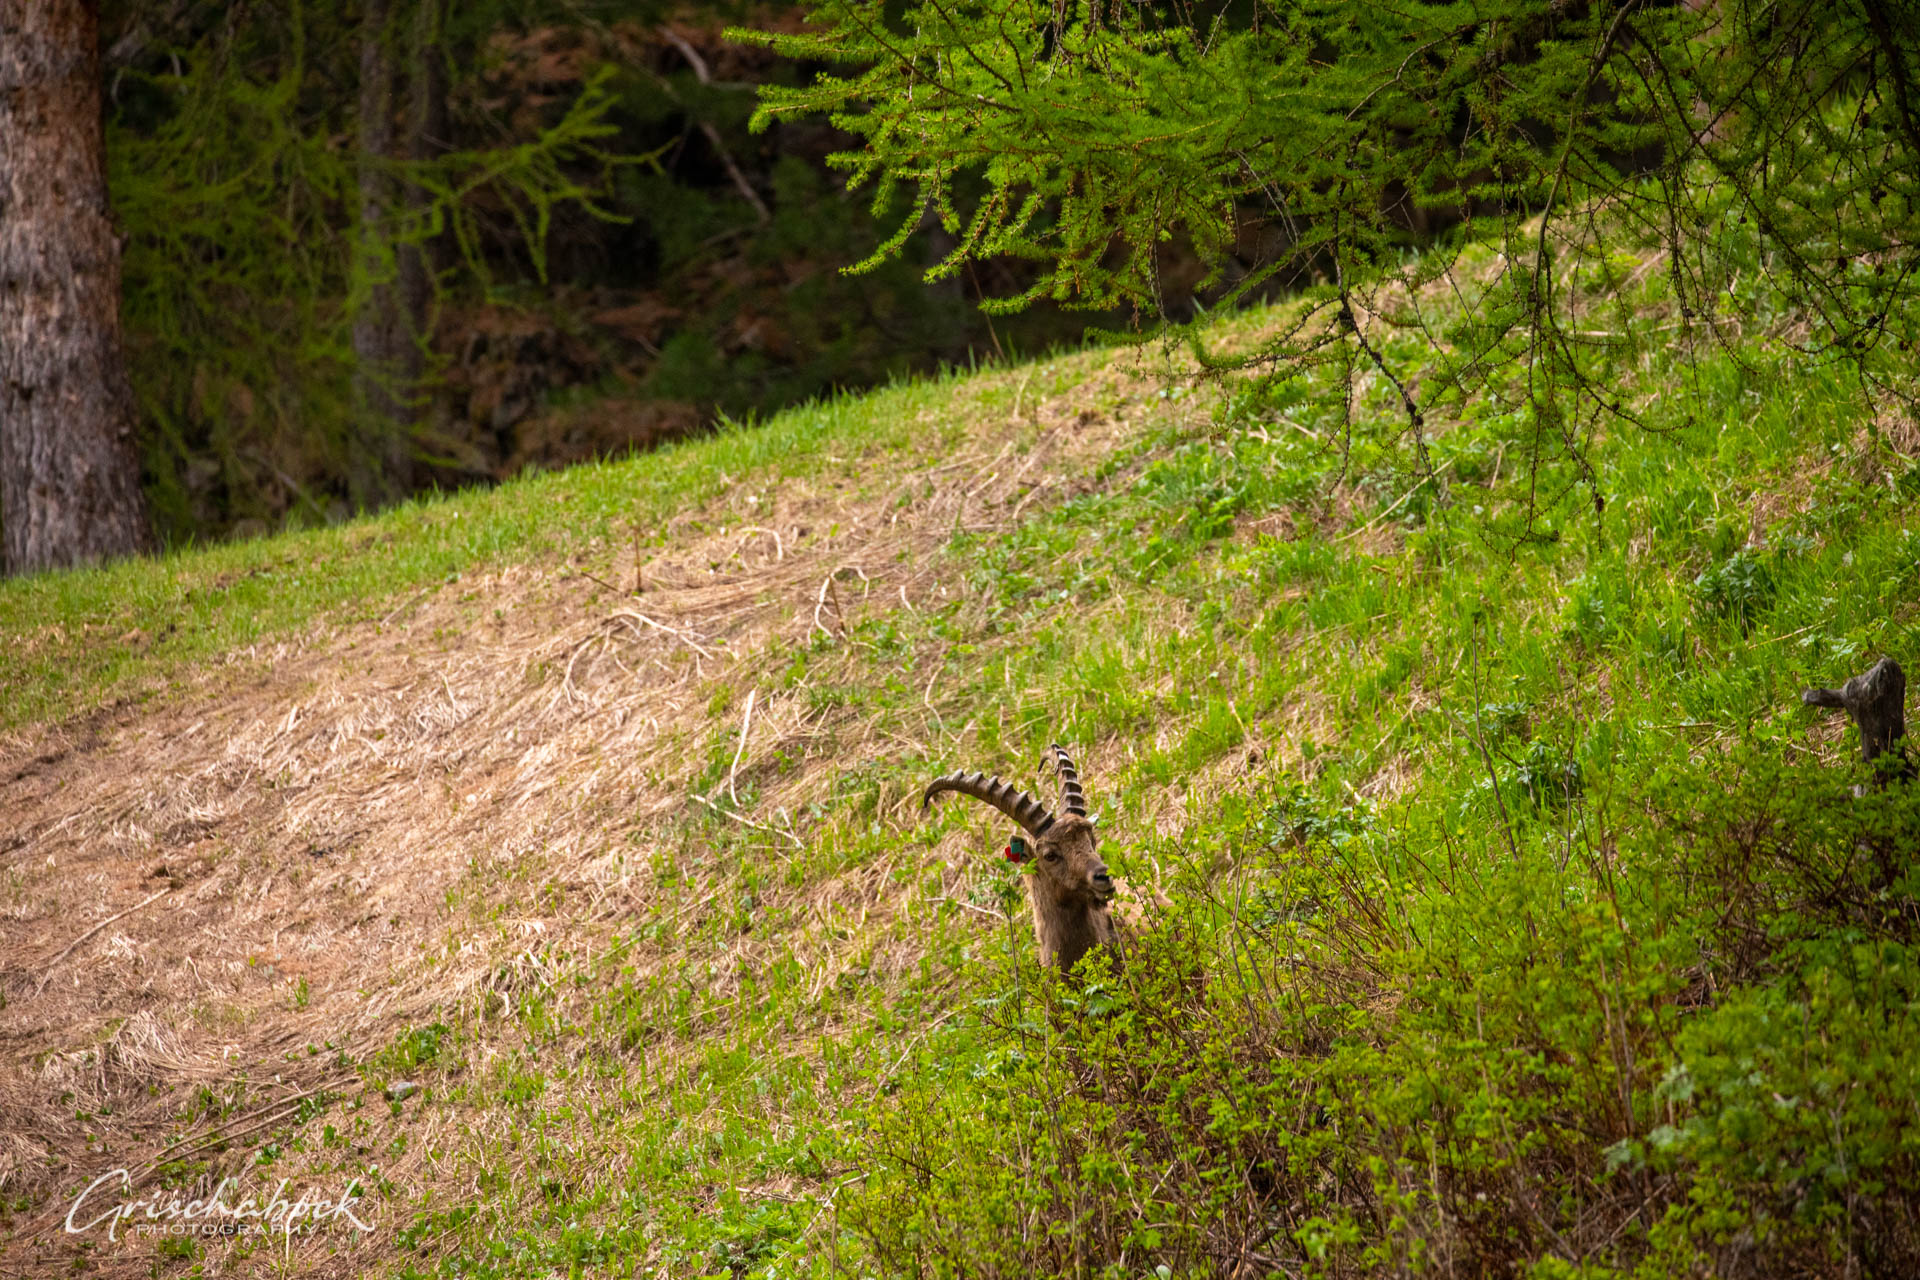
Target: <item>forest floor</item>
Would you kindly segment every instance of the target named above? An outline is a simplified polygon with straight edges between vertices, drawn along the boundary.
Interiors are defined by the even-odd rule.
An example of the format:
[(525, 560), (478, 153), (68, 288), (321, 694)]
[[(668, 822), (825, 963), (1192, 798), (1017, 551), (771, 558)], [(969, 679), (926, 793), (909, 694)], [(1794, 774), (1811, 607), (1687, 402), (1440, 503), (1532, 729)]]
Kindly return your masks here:
[[(958, 803), (923, 818), (918, 790), (935, 772), (981, 767), (1032, 787), (1041, 744), (1073, 743), (1138, 919), (1181, 897), (1191, 853), (1243, 796), (1276, 797), (1361, 832), (1427, 802), (1450, 814), (1584, 771), (1589, 794), (1628, 738), (1686, 762), (1729, 750), (1757, 721), (1776, 725), (1809, 766), (1842, 767), (1843, 725), (1798, 710), (1799, 687), (1839, 681), (1879, 652), (1912, 653), (1911, 425), (1868, 417), (1836, 372), (1633, 352), (1633, 403), (1669, 430), (1607, 441), (1605, 516), (1571, 483), (1537, 514), (1551, 538), (1508, 538), (1528, 435), (1518, 411), (1462, 413), (1430, 442), (1444, 483), (1413, 479), (1400, 445), (1342, 451), (1337, 393), (1197, 376), (1184, 355), (1136, 348), (1088, 351), (836, 401), (646, 455), (424, 503), (349, 525), (0, 588), (0, 640), (13, 654), (0, 726), (0, 1274), (798, 1274), (838, 1265), (837, 1201), (874, 1175), (862, 1135), (978, 1000), (1016, 982), (1030, 947), (995, 814)], [(91, 1222), (128, 1198), (200, 1195), (230, 1176), (239, 1194), (360, 1189), (355, 1225), (209, 1239)], [(1570, 810), (1537, 802), (1520, 839), (1573, 844)], [(1277, 322), (1266, 312), (1226, 321), (1216, 341), (1245, 346)], [(1358, 413), (1390, 418), (1391, 389), (1363, 378)], [(1506, 719), (1498, 754), (1462, 726)], [(1386, 1014), (1404, 995), (1376, 991), (1356, 1004)]]

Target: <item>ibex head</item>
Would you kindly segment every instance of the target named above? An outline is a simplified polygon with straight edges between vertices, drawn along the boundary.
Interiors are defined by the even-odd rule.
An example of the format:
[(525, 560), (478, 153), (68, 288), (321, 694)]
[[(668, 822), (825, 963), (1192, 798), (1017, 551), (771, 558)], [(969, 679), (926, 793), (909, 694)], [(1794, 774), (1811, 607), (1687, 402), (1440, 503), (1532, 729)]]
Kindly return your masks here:
[(1056, 743), (1047, 750), (1059, 780), (1061, 814), (1056, 816), (1037, 800), (995, 776), (961, 772), (934, 779), (924, 793), (923, 808), (942, 792), (954, 791), (988, 803), (1019, 823), (1032, 842), (1016, 835), (1008, 846), (1008, 858), (1034, 866), (1030, 884), (1035, 927), (1042, 961), (1067, 970), (1095, 945), (1113, 945), (1115, 936), (1108, 906), (1114, 892), (1114, 884), (1096, 848), (1097, 840), (1072, 758)]

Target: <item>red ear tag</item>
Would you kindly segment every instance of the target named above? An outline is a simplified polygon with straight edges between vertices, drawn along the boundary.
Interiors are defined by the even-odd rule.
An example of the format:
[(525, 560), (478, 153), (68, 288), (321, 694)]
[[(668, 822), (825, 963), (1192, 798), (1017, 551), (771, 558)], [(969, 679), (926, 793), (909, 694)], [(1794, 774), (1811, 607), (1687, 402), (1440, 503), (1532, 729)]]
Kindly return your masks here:
[(1017, 863), (1025, 861), (1029, 853), (1027, 845), (1023, 838), (1014, 835), (1003, 853), (1006, 859)]

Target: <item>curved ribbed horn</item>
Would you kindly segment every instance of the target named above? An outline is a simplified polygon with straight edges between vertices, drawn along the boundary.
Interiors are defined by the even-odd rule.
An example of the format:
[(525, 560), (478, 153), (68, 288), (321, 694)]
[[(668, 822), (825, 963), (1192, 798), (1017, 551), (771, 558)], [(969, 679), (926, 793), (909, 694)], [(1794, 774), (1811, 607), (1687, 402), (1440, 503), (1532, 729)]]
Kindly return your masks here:
[(1077, 770), (1072, 759), (1060, 744), (1054, 743), (1049, 748), (1054, 766), (1060, 782), (1062, 807), (1069, 815), (1086, 816), (1087, 812), (1085, 800), (1078, 778)]
[(1045, 833), (1054, 823), (1054, 816), (1036, 799), (995, 776), (961, 771), (935, 779), (923, 793), (923, 808), (929, 805), (935, 796), (945, 791), (954, 791), (988, 803), (1007, 815), (1036, 837)]

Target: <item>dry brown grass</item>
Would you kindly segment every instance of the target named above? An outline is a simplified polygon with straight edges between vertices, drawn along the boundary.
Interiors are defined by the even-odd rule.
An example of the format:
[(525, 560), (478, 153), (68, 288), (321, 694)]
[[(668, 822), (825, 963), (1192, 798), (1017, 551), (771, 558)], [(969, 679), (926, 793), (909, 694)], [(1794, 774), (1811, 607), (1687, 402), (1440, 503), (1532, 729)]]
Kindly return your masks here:
[[(806, 838), (801, 807), (826, 798), (841, 769), (900, 749), (850, 710), (809, 711), (804, 689), (780, 690), (767, 676), (823, 630), (851, 667), (850, 624), (966, 590), (940, 547), (956, 529), (1004, 530), (1039, 504), (1087, 486), (1090, 466), (1140, 423), (1161, 374), (1136, 355), (1110, 361), (1066, 395), (1044, 399), (1020, 386), (1018, 412), (980, 425), (957, 452), (934, 460), (858, 460), (836, 479), (774, 486), (746, 476), (707, 509), (687, 513), (668, 553), (644, 565), (645, 591), (632, 596), (633, 554), (624, 546), (584, 545), (567, 562), (514, 565), (425, 592), (376, 622), (328, 629), (237, 655), (156, 705), (120, 706), (0, 738), (0, 850), (6, 873), (0, 904), (0, 1194), (29, 1211), (11, 1220), (6, 1266), (39, 1268), (67, 1255), (58, 1223), (78, 1186), (117, 1166), (142, 1177), (182, 1151), (237, 1170), (305, 1095), (362, 1090), (361, 1075), (308, 1046), (348, 1046), (356, 1060), (441, 1011), (500, 1007), (606, 948), (612, 932), (648, 904), (654, 881), (637, 875), (668, 822), (686, 819), (717, 723), (736, 734), (754, 691), (732, 778), (705, 797), (777, 859)], [(904, 902), (889, 865), (864, 865), (805, 888), (806, 936), (787, 939), (823, 997)], [(345, 1261), (295, 1239), (288, 1261), (338, 1275), (383, 1265), (383, 1232)], [(716, 958), (709, 992), (723, 997), (771, 942), (747, 936)], [(924, 690), (926, 746), (967, 740), (935, 678)], [(425, 1131), (382, 1170), (405, 1187), (427, 1182)], [(898, 941), (863, 964), (904, 974), (919, 958)], [(463, 1117), (455, 1146), (487, 1142), (488, 1116)], [(643, 976), (678, 963), (668, 946), (632, 957)], [(729, 792), (751, 782), (761, 799), (751, 815), (735, 812)], [(193, 1102), (203, 1088), (228, 1104), (216, 1120)], [(721, 685), (740, 693), (716, 719), (709, 709)], [(953, 838), (937, 855), (958, 869), (967, 855)], [(444, 1112), (422, 1111), (415, 1126), (446, 1126)], [(882, 798), (883, 816), (899, 816), (904, 794)], [(100, 1262), (147, 1263), (125, 1247)], [(660, 1043), (661, 1068), (686, 1047)]]

